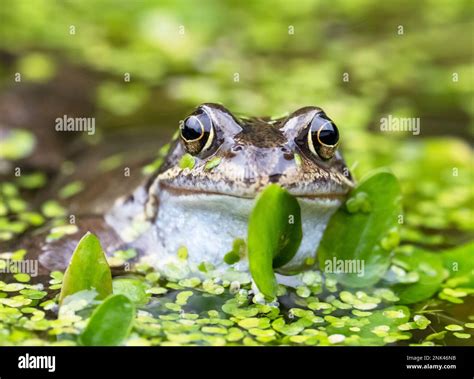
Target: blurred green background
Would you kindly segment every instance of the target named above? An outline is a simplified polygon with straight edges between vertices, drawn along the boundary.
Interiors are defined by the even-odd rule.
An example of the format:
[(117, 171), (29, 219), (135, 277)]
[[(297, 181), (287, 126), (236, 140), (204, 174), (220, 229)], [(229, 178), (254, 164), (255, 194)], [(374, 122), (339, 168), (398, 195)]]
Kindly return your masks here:
[[(422, 117), (423, 134), (456, 134), (466, 136), (473, 109), (472, 104), (473, 4), (471, 0), (378, 1), (372, 0), (302, 1), (188, 1), (105, 0), (94, 1), (3, 0), (1, 10), (1, 51), (16, 58), (13, 66), (2, 67), (2, 81), (8, 86), (12, 69), (23, 73), (27, 81), (50, 81), (63, 64), (71, 63), (98, 73), (101, 80), (96, 90), (99, 108), (116, 115), (126, 116), (149, 109), (157, 112), (170, 102), (190, 107), (205, 101), (221, 102), (236, 112), (252, 115), (279, 114), (310, 104), (319, 104), (344, 128), (377, 128), (379, 117), (386, 114)], [(123, 80), (124, 73), (131, 73), (131, 82), (126, 85)], [(349, 73), (349, 81), (343, 81), (343, 73)], [(453, 83), (453, 73), (457, 73), (459, 80)]]
[[(71, 85), (69, 102), (77, 102), (85, 94), (91, 100), (99, 134), (102, 138), (108, 130), (125, 129), (137, 134), (160, 130), (170, 136), (181, 119), (201, 102), (220, 102), (237, 114), (256, 115), (280, 115), (306, 105), (320, 105), (340, 128), (345, 157), (358, 179), (373, 167), (390, 166), (401, 180), (404, 192), (408, 226), (440, 230), (451, 228), (472, 231), (472, 151), (468, 143), (471, 139), (473, 104), (473, 2), (469, 0), (378, 1), (374, 0), (300, 1), (186, 1), (110, 0), (93, 1), (3, 0), (0, 9), (0, 75), (3, 95), (19, 87), (13, 80), (15, 73), (21, 73), (23, 83), (47, 94), (52, 85)], [(420, 117), (421, 134), (380, 132), (380, 117)], [(407, 228), (407, 236), (415, 240), (423, 238), (414, 234)], [(39, 139), (39, 147), (48, 143), (48, 136)], [(37, 125), (23, 125), (19, 122), (12, 123), (33, 130)], [(62, 116), (61, 107), (52, 114)], [(56, 96), (57, 102), (67, 101)]]

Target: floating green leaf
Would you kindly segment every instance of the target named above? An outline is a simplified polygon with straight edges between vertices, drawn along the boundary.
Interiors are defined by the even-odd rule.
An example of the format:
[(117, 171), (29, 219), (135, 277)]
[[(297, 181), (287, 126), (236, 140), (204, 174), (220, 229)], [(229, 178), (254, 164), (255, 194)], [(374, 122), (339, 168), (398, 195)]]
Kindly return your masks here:
[[(390, 250), (385, 250), (388, 248), (392, 249), (397, 240), (395, 237), (398, 217), (401, 213), (400, 194), (400, 188), (396, 177), (388, 171), (377, 171), (362, 181), (352, 193), (347, 202), (347, 206), (342, 206), (330, 220), (318, 250), (319, 262), (321, 269), (327, 272), (329, 276), (336, 276), (339, 283), (352, 287), (363, 287), (375, 284), (385, 272), (390, 262)], [(334, 266), (334, 261), (343, 262), (343, 267), (350, 263), (359, 264), (364, 269), (356, 272), (346, 272), (350, 270), (338, 270), (338, 267), (329, 267), (330, 265)]]
[(84, 290), (95, 289), (98, 293), (98, 298), (103, 299), (112, 293), (112, 283), (111, 272), (98, 238), (94, 235), (88, 232), (82, 238), (79, 242), (72, 256), (68, 267), (64, 275), (62, 288), (60, 296), (60, 303), (67, 296), (79, 291)]
[(135, 306), (129, 298), (123, 295), (119, 294), (108, 297), (100, 306), (98, 306), (94, 311), (85, 329), (79, 339), (81, 344), (87, 346), (115, 346), (120, 345), (130, 332), (135, 314)]
[(264, 295), (270, 298), (274, 298), (277, 290), (277, 284), (274, 273), (273, 267), (280, 267), (290, 261), (296, 253), (301, 242), (302, 236), (301, 216), (298, 201), (285, 190), (275, 184), (270, 184), (257, 198), (256, 203), (249, 219), (248, 228), (248, 254), (250, 271), (257, 286)]

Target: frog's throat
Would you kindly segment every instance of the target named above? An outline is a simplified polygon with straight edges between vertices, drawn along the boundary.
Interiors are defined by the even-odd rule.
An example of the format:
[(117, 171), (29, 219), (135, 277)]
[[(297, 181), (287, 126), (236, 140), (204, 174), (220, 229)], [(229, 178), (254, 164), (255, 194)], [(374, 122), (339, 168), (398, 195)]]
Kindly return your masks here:
[[(231, 250), (235, 239), (247, 239), (248, 217), (254, 206), (255, 199), (242, 198), (215, 194), (197, 194), (177, 195), (164, 189), (160, 194), (160, 202), (156, 218), (150, 231), (144, 239), (146, 247), (144, 253), (151, 257), (158, 267), (168, 264), (177, 259), (177, 252), (179, 248), (185, 246), (188, 252), (188, 263), (191, 268), (196, 267), (203, 262), (211, 263), (217, 270), (225, 270), (230, 267), (224, 262), (224, 255)], [(319, 244), (326, 226), (331, 216), (341, 204), (341, 200), (322, 198), (297, 198), (301, 208), (303, 235), (301, 244), (294, 258), (278, 271), (284, 273), (290, 273), (298, 271), (306, 267), (308, 259), (314, 260)], [(248, 261), (246, 256), (233, 266), (238, 271), (248, 271)]]
[[(139, 187), (130, 198), (117, 204), (106, 216), (107, 221), (124, 241), (135, 247), (154, 261), (157, 267), (171, 263), (177, 258), (177, 251), (182, 245), (188, 248), (188, 259), (191, 266), (196, 266), (204, 261), (210, 263), (218, 269), (226, 270), (228, 266), (223, 259), (225, 254), (232, 249), (233, 241), (238, 238), (246, 240), (248, 219), (256, 199), (194, 191), (177, 192), (154, 183), (147, 191), (143, 186)], [(297, 198), (301, 209), (303, 233), (303, 239), (296, 255), (290, 262), (281, 268), (282, 273), (287, 273), (301, 270), (308, 258), (314, 258), (327, 223), (332, 215), (342, 203), (341, 196), (306, 196)], [(233, 266), (240, 271), (248, 271), (248, 259), (243, 259)], [(144, 210), (148, 207), (146, 218)]]

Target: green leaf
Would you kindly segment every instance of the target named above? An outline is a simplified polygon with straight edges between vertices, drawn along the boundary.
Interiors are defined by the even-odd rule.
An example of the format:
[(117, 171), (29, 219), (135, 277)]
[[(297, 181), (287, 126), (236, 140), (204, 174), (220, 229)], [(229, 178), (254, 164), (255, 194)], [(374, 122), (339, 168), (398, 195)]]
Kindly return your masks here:
[(95, 289), (98, 293), (98, 298), (101, 299), (105, 298), (112, 293), (112, 283), (111, 272), (98, 238), (94, 235), (88, 232), (82, 238), (79, 242), (72, 256), (68, 267), (64, 275), (63, 283), (60, 298), (60, 303), (67, 296), (83, 290)]
[(417, 282), (410, 284), (398, 284), (393, 287), (395, 293), (400, 298), (399, 303), (404, 304), (409, 304), (418, 302), (429, 298), (437, 292), (446, 276), (442, 261), (440, 254), (424, 251), (414, 247), (411, 249), (404, 249), (404, 251), (396, 254), (394, 261), (400, 263), (408, 270), (418, 272), (419, 278)]
[(302, 232), (300, 208), (297, 200), (285, 190), (275, 184), (271, 184), (259, 194), (249, 219), (248, 228), (248, 254), (250, 270), (252, 277), (260, 291), (269, 298), (275, 298), (277, 289), (277, 284), (273, 269), (282, 266), (291, 260), (298, 250), (302, 237)]
[[(379, 281), (389, 265), (391, 251), (398, 243), (398, 217), (401, 213), (401, 201), (400, 188), (396, 177), (388, 171), (377, 171), (362, 181), (359, 185), (351, 194), (345, 206), (341, 207), (330, 220), (324, 234), (318, 250), (319, 263), (322, 270), (344, 285), (352, 287), (363, 287), (372, 285)], [(342, 263), (346, 266), (350, 263), (354, 263), (351, 267), (363, 266), (363, 271), (355, 272), (340, 272), (333, 262)]]
[(99, 306), (95, 309), (85, 329), (80, 336), (79, 340), (82, 345), (89, 346), (118, 346), (127, 337), (131, 329), (135, 314), (135, 307), (131, 300), (122, 294), (110, 296)]

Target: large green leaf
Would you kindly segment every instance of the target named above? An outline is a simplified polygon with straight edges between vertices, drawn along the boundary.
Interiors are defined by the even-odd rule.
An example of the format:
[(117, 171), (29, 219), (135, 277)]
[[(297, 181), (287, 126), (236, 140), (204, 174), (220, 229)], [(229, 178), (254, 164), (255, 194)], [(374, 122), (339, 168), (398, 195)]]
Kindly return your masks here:
[(250, 270), (253, 279), (260, 291), (268, 298), (276, 297), (277, 284), (273, 269), (275, 267), (279, 267), (290, 261), (296, 253), (301, 242), (302, 237), (301, 214), (299, 205), (297, 200), (285, 190), (276, 184), (271, 184), (260, 193), (249, 219), (248, 230), (248, 254)]
[(94, 235), (88, 232), (82, 238), (79, 242), (72, 256), (68, 267), (64, 275), (60, 298), (60, 303), (67, 296), (83, 290), (95, 289), (97, 291), (99, 300), (105, 298), (112, 293), (112, 283), (111, 272), (104, 253), (99, 242), (98, 238)]
[[(361, 182), (357, 188), (352, 191), (345, 205), (340, 208), (330, 220), (319, 247), (318, 252), (320, 268), (326, 272), (328, 276), (335, 276), (340, 283), (352, 287), (363, 287), (375, 284), (385, 272), (389, 264), (391, 251), (398, 243), (398, 218), (401, 213), (401, 201), (400, 188), (396, 177), (388, 171), (377, 171)], [(360, 269), (355, 272), (348, 272), (351, 267)], [(342, 266), (345, 270), (339, 270)]]
[(124, 295), (113, 295), (108, 298), (99, 306), (94, 310), (88, 323), (79, 340), (82, 345), (89, 346), (115, 346), (120, 345), (130, 332), (135, 314), (135, 307), (132, 301)]

